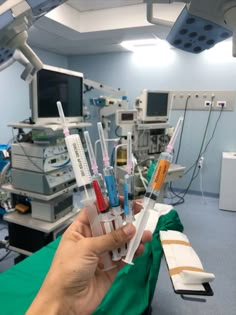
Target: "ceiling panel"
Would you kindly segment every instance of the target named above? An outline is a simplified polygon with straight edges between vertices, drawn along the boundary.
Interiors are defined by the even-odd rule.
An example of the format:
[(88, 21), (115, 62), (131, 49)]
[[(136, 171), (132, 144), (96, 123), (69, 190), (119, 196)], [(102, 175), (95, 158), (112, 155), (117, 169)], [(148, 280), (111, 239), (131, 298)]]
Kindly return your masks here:
[(118, 7), (125, 6), (133, 5), (143, 3), (143, 0), (68, 0), (68, 4), (79, 11), (86, 11), (99, 10), (103, 9), (114, 8)]
[[(170, 27), (153, 25), (147, 22), (146, 13), (146, 5), (140, 0), (69, 0), (64, 4), (53, 10), (51, 14), (41, 18), (35, 24), (29, 31), (29, 44), (34, 47), (65, 55), (78, 55), (102, 53), (113, 52), (128, 51), (119, 45), (121, 41), (136, 39), (141, 39), (152, 38), (156, 36), (162, 39), (166, 38), (167, 34), (169, 33)], [(182, 5), (175, 4), (163, 4), (161, 5), (156, 5), (156, 13), (164, 19), (167, 18), (175, 20), (182, 9)]]

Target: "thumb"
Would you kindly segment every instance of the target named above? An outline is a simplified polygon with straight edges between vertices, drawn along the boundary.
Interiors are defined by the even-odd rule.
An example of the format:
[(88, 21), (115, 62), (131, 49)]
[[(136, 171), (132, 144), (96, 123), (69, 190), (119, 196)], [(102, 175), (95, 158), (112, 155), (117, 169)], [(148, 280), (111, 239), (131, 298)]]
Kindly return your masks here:
[(136, 230), (133, 224), (128, 224), (123, 227), (113, 231), (110, 233), (97, 237), (91, 238), (90, 247), (90, 249), (98, 255), (99, 255), (107, 251), (111, 251), (115, 249), (119, 248), (125, 245), (134, 235)]

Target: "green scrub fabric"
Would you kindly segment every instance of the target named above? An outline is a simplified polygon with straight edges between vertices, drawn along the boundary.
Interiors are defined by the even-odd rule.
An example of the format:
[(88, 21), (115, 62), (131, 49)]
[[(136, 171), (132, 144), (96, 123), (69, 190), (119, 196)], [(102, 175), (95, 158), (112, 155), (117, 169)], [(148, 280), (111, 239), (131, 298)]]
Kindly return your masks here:
[(176, 211), (172, 210), (167, 214), (160, 217), (151, 242), (146, 244), (145, 253), (134, 260), (134, 265), (126, 265), (118, 274), (110, 289), (101, 303), (92, 315), (107, 315), (111, 314), (116, 315), (140, 315), (147, 311), (151, 304), (154, 294), (160, 266), (162, 254), (163, 252), (160, 240), (159, 233), (160, 230), (176, 230), (181, 232), (183, 231), (183, 227)]
[[(133, 266), (127, 265), (119, 272), (112, 286), (97, 309), (94, 311), (93, 315), (142, 315), (151, 304), (154, 293), (161, 261), (162, 253), (162, 249), (158, 232), (161, 230), (175, 230), (182, 231), (183, 227), (176, 211), (172, 209), (168, 214), (161, 216), (153, 235), (153, 239), (150, 243), (146, 244), (146, 249), (143, 255), (135, 259)], [(23, 315), (26, 311), (37, 293), (45, 277), (59, 243), (60, 239), (57, 239), (15, 266), (0, 274), (0, 315)]]

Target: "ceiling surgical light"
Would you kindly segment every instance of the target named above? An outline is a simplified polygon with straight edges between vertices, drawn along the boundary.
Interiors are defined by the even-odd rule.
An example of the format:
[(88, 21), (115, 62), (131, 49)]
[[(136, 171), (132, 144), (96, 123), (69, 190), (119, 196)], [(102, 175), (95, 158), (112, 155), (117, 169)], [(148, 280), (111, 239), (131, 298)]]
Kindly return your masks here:
[[(232, 36), (236, 26), (235, 20), (236, 18), (236, 1), (220, 0), (196, 0), (182, 1), (185, 5), (183, 9), (174, 24), (167, 21), (163, 21), (153, 16), (153, 9), (154, 3), (166, 3), (166, 0), (146, 0), (147, 6), (147, 20), (151, 23), (158, 25), (167, 25), (172, 27), (167, 37), (167, 41), (176, 48), (189, 52), (197, 54), (207, 49), (211, 48), (216, 44)], [(234, 41), (236, 44), (236, 34)], [(181, 2), (179, 1), (169, 1), (172, 2)], [(235, 49), (235, 56), (236, 54), (236, 47)]]
[(27, 32), (37, 19), (41, 17), (59, 5), (65, 2), (67, 0), (17, 0), (5, 1), (1, 0), (0, 3), (0, 71), (11, 65), (15, 61), (19, 61), (25, 68), (25, 69), (21, 76), (25, 80), (30, 81), (34, 74), (44, 66), (38, 57), (31, 48), (27, 44), (28, 33)]

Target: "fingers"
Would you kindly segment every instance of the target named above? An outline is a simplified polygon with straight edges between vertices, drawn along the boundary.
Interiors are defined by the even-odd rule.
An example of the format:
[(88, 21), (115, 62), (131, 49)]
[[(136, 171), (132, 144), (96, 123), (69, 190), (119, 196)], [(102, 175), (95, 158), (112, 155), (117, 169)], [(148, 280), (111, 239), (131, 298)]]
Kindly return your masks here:
[(88, 217), (86, 211), (86, 207), (82, 208), (74, 221), (75, 223), (78, 222), (89, 226), (89, 222)]
[(143, 254), (145, 250), (145, 245), (141, 243), (137, 249), (135, 255), (135, 257), (137, 257)]
[(134, 214), (136, 214), (140, 212), (143, 207), (142, 205), (143, 201), (142, 199), (136, 199), (138, 200), (134, 200), (133, 205), (133, 210)]
[(148, 230), (145, 230), (143, 233), (142, 240), (141, 238), (142, 243), (150, 242), (152, 239), (152, 232)]
[(123, 227), (119, 229), (115, 230), (108, 234), (102, 236), (91, 238), (90, 239), (87, 245), (89, 249), (97, 255), (101, 255), (103, 253), (107, 251), (111, 251), (115, 249), (120, 248), (126, 244), (134, 235), (136, 230), (135, 231), (135, 227), (131, 224), (128, 224)]
[[(88, 217), (86, 211), (86, 207), (85, 207), (81, 209), (81, 210), (77, 216), (73, 223), (74, 225), (79, 224), (79, 225), (81, 224), (89, 226), (89, 222)], [(143, 208), (142, 205), (143, 200), (141, 199), (136, 199), (138, 200), (134, 200), (133, 205), (133, 210), (134, 214), (139, 213), (142, 208)], [(123, 200), (124, 200), (123, 196), (121, 196), (119, 197), (121, 205), (123, 206)]]
[(86, 237), (92, 237), (91, 230), (86, 212), (86, 208), (83, 208), (76, 217), (73, 222), (68, 228), (67, 231), (72, 232), (72, 231), (77, 232), (81, 234)]
[[(133, 200), (133, 210), (134, 214), (139, 213), (140, 211), (143, 207), (142, 205), (143, 201), (142, 199), (137, 199)], [(119, 196), (119, 198), (122, 208), (124, 203), (124, 198), (123, 196)]]

